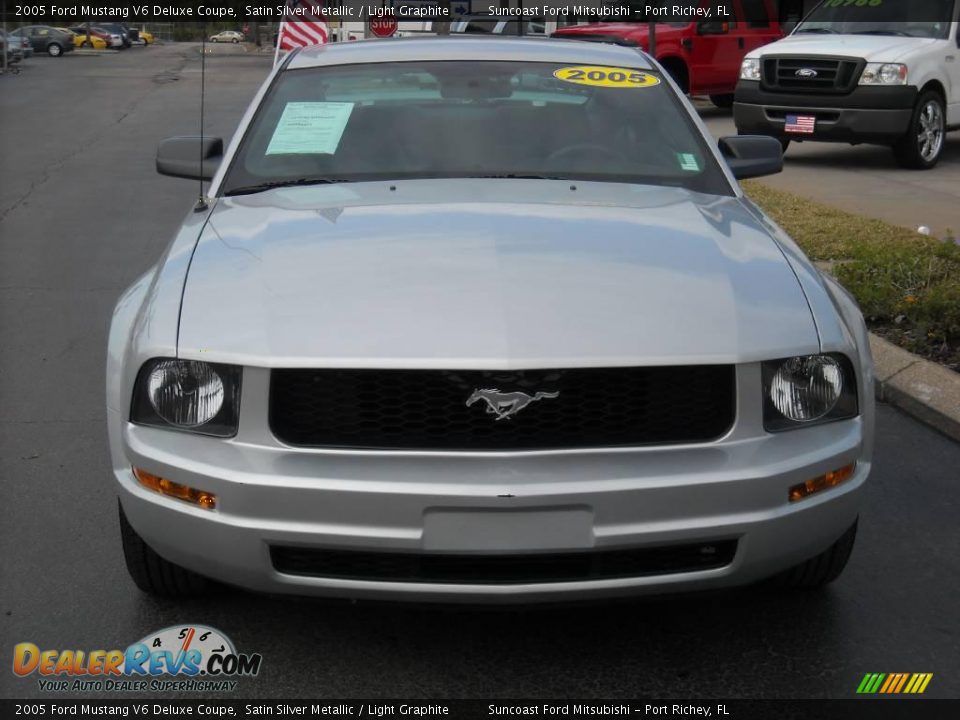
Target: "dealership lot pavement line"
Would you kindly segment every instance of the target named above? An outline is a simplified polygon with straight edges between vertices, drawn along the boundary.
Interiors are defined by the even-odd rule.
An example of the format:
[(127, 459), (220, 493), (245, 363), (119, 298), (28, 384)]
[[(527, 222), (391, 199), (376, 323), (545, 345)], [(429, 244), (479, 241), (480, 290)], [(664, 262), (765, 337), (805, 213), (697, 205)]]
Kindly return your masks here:
[(897, 407), (914, 418), (930, 426), (954, 440), (960, 442), (960, 374), (904, 350), (872, 333), (870, 333), (870, 344), (875, 366), (875, 386), (877, 399)]

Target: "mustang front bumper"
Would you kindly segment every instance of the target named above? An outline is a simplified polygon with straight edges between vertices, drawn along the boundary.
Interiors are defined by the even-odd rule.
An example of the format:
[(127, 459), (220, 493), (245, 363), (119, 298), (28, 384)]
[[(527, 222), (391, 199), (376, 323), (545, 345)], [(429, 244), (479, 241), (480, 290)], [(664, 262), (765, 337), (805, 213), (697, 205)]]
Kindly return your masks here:
[[(132, 526), (154, 550), (170, 561), (226, 583), (266, 592), (397, 599), (476, 602), (544, 601), (725, 587), (750, 583), (784, 570), (825, 550), (857, 519), (860, 490), (871, 468), (864, 418), (777, 434), (763, 433), (759, 403), (739, 402), (737, 421), (727, 437), (712, 443), (644, 448), (503, 453), (338, 451), (291, 448), (277, 442), (266, 423), (268, 370), (245, 368), (241, 425), (236, 438), (225, 440), (131, 424), (118, 412), (109, 410), (112, 458), (122, 506)], [(506, 574), (487, 574), (497, 559), (553, 559), (664, 547), (653, 567), (633, 576), (544, 576), (542, 567), (525, 579), (522, 562)], [(217, 510), (209, 511), (152, 492), (136, 482), (131, 465), (217, 495)], [(787, 502), (790, 486), (855, 462), (856, 474), (841, 486), (796, 503)], [(706, 566), (670, 567), (671, 549), (693, 546), (704, 553), (730, 547), (731, 555)], [(383, 558), (414, 559), (426, 555), (433, 563), (427, 576), (401, 578), (383, 567)], [(337, 570), (314, 573), (301, 556), (336, 550)], [(738, 387), (758, 387), (759, 365), (738, 366)], [(467, 558), (477, 559), (475, 577)], [(351, 567), (350, 557), (364, 559)]]

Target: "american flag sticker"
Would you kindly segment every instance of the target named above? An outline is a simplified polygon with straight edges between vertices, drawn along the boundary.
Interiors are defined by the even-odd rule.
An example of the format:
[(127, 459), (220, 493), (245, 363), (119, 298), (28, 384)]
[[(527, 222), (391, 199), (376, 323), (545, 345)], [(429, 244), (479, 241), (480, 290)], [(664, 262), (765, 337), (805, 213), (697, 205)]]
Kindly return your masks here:
[(801, 134), (813, 134), (815, 131), (815, 126), (816, 120), (815, 116), (795, 115), (786, 115), (785, 132)]

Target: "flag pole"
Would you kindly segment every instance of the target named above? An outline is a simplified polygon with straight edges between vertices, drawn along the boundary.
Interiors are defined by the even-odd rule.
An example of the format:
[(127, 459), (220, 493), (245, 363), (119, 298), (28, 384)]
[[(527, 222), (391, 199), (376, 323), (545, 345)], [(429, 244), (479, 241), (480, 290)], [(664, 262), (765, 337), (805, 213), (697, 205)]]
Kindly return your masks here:
[[(276, 66), (278, 61), (281, 42), (283, 37), (283, 32), (284, 28), (285, 20), (281, 20), (278, 31), (277, 40), (275, 51), (275, 55), (273, 65), (274, 69)], [(286, 3), (284, 6), (284, 11), (286, 11)]]

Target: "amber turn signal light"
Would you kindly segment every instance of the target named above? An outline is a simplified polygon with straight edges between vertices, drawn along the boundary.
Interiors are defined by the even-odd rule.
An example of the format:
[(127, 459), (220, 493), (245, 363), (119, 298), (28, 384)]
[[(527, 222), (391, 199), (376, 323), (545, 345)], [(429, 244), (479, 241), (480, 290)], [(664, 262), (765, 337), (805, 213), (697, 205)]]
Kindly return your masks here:
[(850, 464), (839, 469), (832, 471), (800, 484), (791, 487), (788, 494), (790, 502), (796, 502), (804, 499), (814, 494), (837, 486), (848, 480), (853, 476), (855, 469), (855, 464)]
[(180, 484), (145, 471), (134, 466), (132, 470), (134, 475), (143, 486), (158, 493), (194, 504), (204, 509), (213, 510), (216, 506), (216, 496), (211, 493)]

